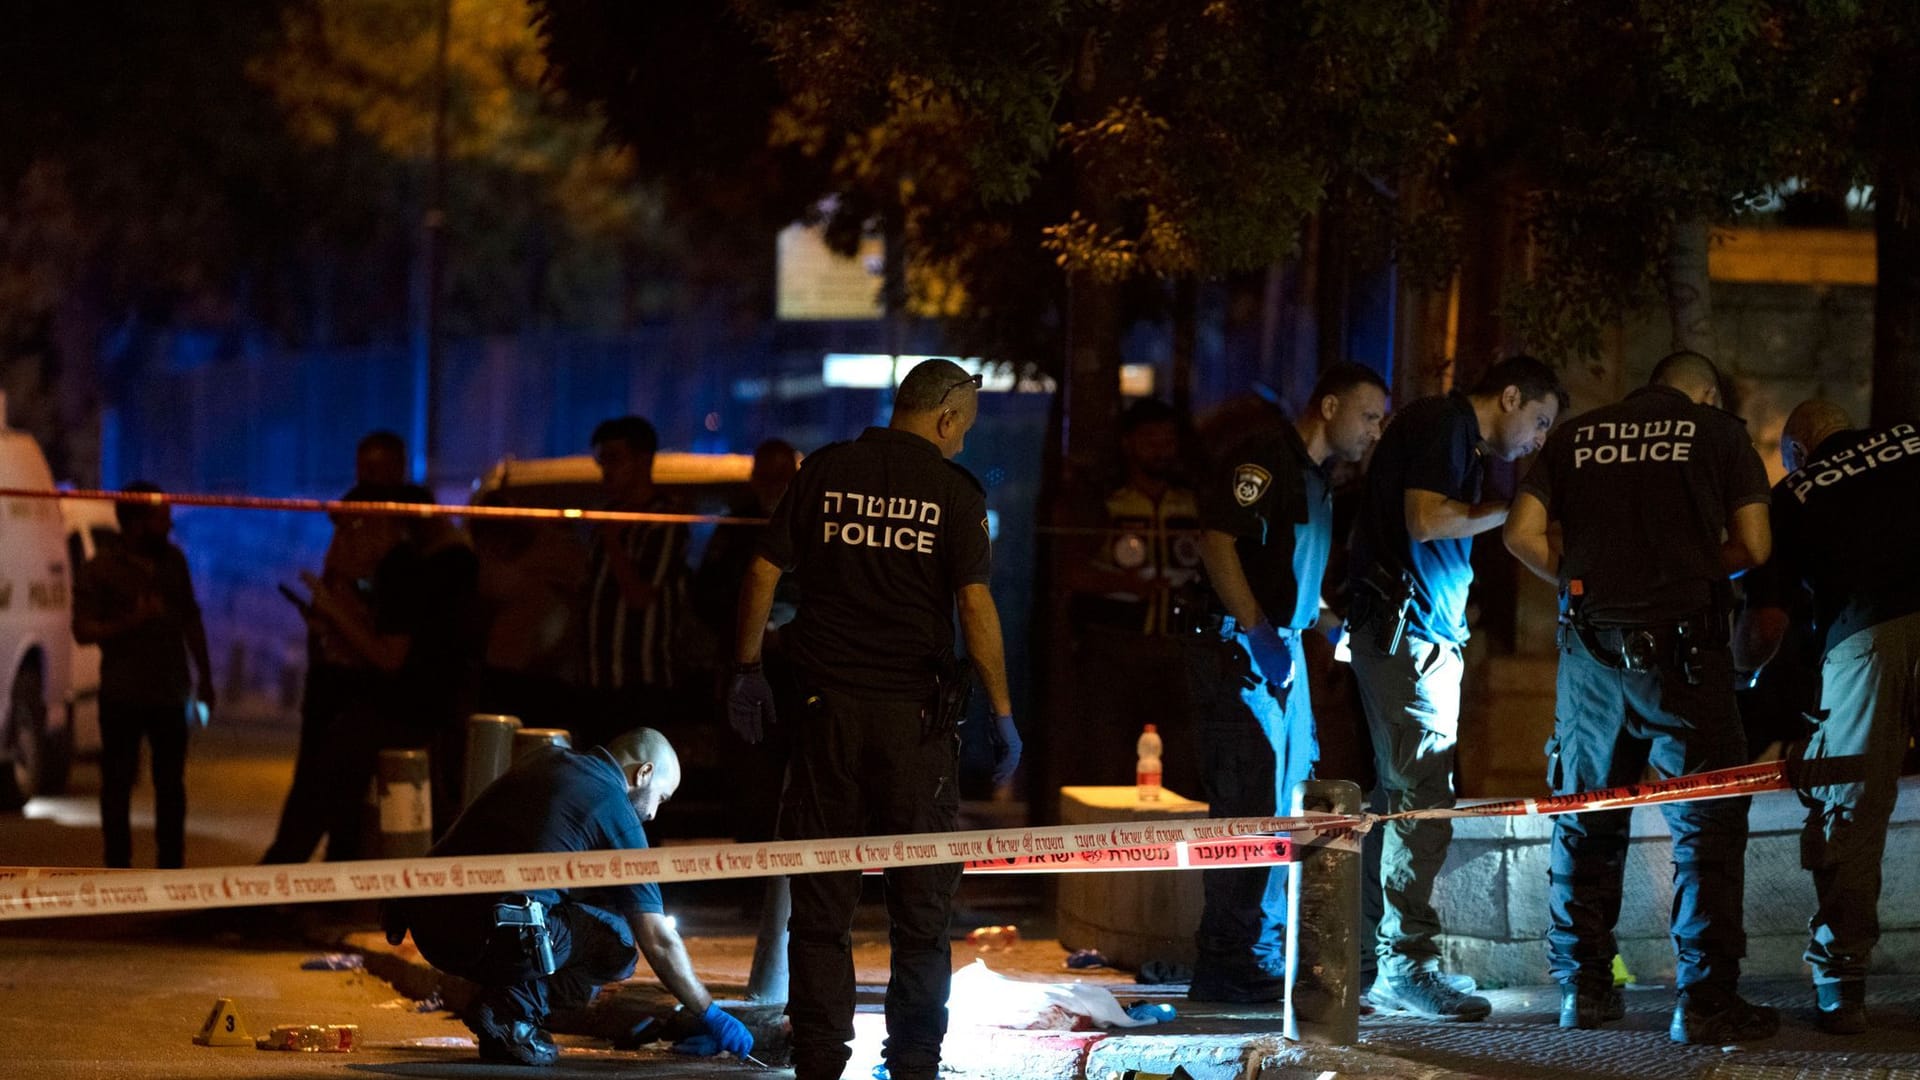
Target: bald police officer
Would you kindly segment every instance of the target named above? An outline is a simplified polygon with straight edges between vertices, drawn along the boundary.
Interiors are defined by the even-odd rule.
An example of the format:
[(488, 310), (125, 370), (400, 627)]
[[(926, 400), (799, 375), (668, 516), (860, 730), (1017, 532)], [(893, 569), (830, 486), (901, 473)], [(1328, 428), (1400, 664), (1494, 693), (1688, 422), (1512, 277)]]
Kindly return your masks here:
[[(953, 830), (957, 816), (957, 732), (967, 675), (953, 658), (953, 614), (957, 604), (967, 650), (994, 710), (995, 782), (1007, 783), (1019, 762), (1020, 741), (1012, 719), (998, 614), (989, 591), (990, 550), (984, 490), (968, 471), (952, 463), (977, 415), (980, 378), (943, 359), (918, 364), (897, 388), (891, 424), (810, 455), (774, 513), (742, 594), (729, 708), (734, 727), (752, 743), (773, 719), (772, 694), (758, 666), (775, 585), (785, 570), (796, 574), (802, 601), (781, 639), (799, 674), (808, 707), (791, 718), (793, 753), (778, 829), (784, 840)], [(893, 1080), (932, 1080), (938, 1071), (951, 975), (948, 929), (959, 865), (887, 869), (885, 879), (892, 951), (884, 1058)], [(850, 929), (861, 886), (857, 871), (793, 876), (790, 952), (793, 1064), (798, 1080), (836, 1080), (850, 1057), (855, 988)]]
[[(1879, 930), (1877, 913), (1885, 839), (1906, 748), (1920, 718), (1920, 519), (1920, 431), (1912, 424), (1856, 430), (1843, 410), (1827, 401), (1806, 401), (1791, 412), (1781, 439), (1781, 459), (1789, 474), (1773, 488), (1771, 511), (1776, 553), (1768, 569), (1783, 586), (1811, 592), (1821, 688), (1817, 727), (1805, 751), (1800, 782), (1808, 813), (1802, 836), (1802, 863), (1812, 874), (1817, 897), (1805, 958), (1812, 967), (1820, 1027), (1833, 1034), (1853, 1034), (1866, 1031), (1865, 980)], [(1760, 657), (1772, 655), (1785, 628), (1784, 596), (1777, 591), (1748, 625), (1759, 627)]]
[[(1682, 351), (1659, 362), (1648, 385), (1616, 404), (1592, 410), (1554, 434), (1524, 481), (1505, 528), (1506, 546), (1533, 572), (1560, 587), (1562, 600), (1555, 732), (1548, 746), (1550, 785), (1559, 796), (1638, 781), (1648, 764), (1665, 778), (1744, 764), (1746, 758), (1729, 649), (1729, 578), (1767, 561), (1770, 545), (1766, 472), (1740, 420), (1719, 409), (1719, 373), (1705, 357)], [(1743, 895), (1748, 798), (1664, 804), (1672, 837), (1675, 900), (1672, 915), (1678, 997), (1668, 1033), (1675, 1042), (1716, 1044), (1770, 1037), (1779, 1025), (1773, 1010), (1748, 1004), (1736, 993), (1740, 959), (1744, 956)], [(1611, 975), (1631, 812), (1623, 809), (1556, 816), (1550, 853), (1549, 959), (1562, 991), (1560, 1027), (1594, 1029), (1625, 1014)]]
[[(1216, 817), (1265, 817), (1288, 812), (1294, 785), (1310, 778), (1319, 755), (1300, 634), (1317, 626), (1321, 612), (1321, 587), (1332, 543), (1332, 499), (1327, 468), (1333, 461), (1356, 463), (1379, 439), (1387, 406), (1387, 385), (1377, 373), (1356, 363), (1330, 366), (1314, 387), (1309, 405), (1294, 422), (1233, 447), (1201, 494), (1202, 552), (1210, 583), (1226, 613), (1215, 633), (1196, 639), (1190, 648), (1191, 694), (1199, 710), (1196, 733), (1206, 795)], [(1270, 1002), (1284, 997), (1287, 867), (1203, 871), (1204, 908), (1196, 936), (1196, 963), (1188, 997), (1202, 1001)]]

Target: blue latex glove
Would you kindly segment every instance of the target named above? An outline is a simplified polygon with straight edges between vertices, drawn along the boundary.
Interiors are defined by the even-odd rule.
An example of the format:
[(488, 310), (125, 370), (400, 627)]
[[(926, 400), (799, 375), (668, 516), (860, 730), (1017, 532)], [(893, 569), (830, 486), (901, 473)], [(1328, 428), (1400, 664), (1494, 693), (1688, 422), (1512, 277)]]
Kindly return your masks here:
[(996, 716), (988, 739), (995, 753), (995, 762), (992, 777), (995, 786), (1003, 785), (1011, 780), (1019, 764), (1023, 745), (1012, 715)]
[(727, 705), (730, 724), (737, 734), (750, 745), (759, 743), (764, 736), (766, 726), (777, 722), (773, 701), (773, 691), (764, 673), (757, 664), (747, 670), (737, 671), (730, 678), (727, 694)]
[(716, 1004), (711, 1004), (701, 1019), (709, 1036), (723, 1050), (742, 1060), (753, 1050), (754, 1040), (750, 1032), (741, 1022), (724, 1011)]
[(1292, 639), (1281, 636), (1275, 628), (1268, 623), (1262, 622), (1246, 631), (1246, 640), (1254, 669), (1269, 685), (1279, 690), (1289, 689), (1294, 679), (1295, 664), (1295, 647)]
[(674, 1053), (692, 1056), (711, 1057), (719, 1052), (719, 1045), (713, 1036), (706, 1034), (701, 1034), (688, 1037), (672, 1044), (669, 1049)]

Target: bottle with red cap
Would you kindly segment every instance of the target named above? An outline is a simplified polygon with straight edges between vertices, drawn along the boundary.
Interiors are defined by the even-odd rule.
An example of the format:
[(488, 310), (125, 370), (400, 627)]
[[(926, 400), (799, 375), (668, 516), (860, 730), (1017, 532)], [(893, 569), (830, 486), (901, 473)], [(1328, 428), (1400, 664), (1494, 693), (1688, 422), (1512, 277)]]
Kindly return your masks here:
[(1162, 742), (1154, 724), (1148, 723), (1136, 744), (1137, 756), (1136, 779), (1138, 802), (1158, 802), (1161, 798), (1162, 764), (1161, 760)]

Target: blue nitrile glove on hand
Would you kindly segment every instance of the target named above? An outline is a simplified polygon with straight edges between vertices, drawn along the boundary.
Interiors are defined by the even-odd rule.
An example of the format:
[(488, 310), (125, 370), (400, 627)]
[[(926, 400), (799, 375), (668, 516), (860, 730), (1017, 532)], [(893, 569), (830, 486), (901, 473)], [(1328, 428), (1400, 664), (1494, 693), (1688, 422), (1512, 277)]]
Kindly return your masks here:
[(721, 1049), (743, 1060), (754, 1048), (754, 1039), (744, 1024), (724, 1011), (716, 1004), (710, 1004), (702, 1018), (708, 1035)]
[(764, 736), (766, 727), (777, 722), (773, 701), (773, 691), (760, 665), (737, 665), (730, 679), (727, 694), (727, 705), (730, 724), (737, 734), (750, 745), (759, 743)]
[(1270, 685), (1281, 690), (1289, 689), (1294, 679), (1295, 665), (1295, 647), (1292, 639), (1282, 636), (1270, 623), (1262, 622), (1246, 631), (1247, 644), (1255, 671)]
[(995, 717), (989, 736), (990, 743), (995, 753), (995, 762), (992, 779), (996, 787), (1003, 785), (1011, 780), (1020, 762), (1023, 744), (1013, 718), (1010, 714)]

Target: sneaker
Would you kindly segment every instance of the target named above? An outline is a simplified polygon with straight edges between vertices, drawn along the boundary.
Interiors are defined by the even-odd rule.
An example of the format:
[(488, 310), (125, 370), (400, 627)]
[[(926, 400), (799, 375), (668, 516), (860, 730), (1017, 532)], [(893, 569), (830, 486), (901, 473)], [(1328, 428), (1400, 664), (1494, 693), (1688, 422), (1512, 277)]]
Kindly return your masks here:
[(1195, 1001), (1240, 1004), (1274, 1003), (1283, 1000), (1285, 993), (1285, 980), (1281, 977), (1255, 972), (1235, 977), (1212, 971), (1202, 970), (1195, 973), (1189, 985), (1188, 998)]
[(476, 1038), (481, 1059), (485, 1062), (529, 1066), (551, 1066), (559, 1058), (559, 1050), (549, 1034), (532, 1021), (524, 1018), (505, 1020), (497, 1016), (491, 1004), (479, 1002), (462, 1018)]
[(1610, 985), (1599, 987), (1576, 983), (1561, 985), (1561, 1004), (1558, 1022), (1562, 1029), (1595, 1030), (1605, 1023), (1621, 1020), (1625, 1016), (1624, 997), (1618, 988)]
[(1418, 971), (1404, 977), (1384, 976), (1377, 979), (1369, 993), (1372, 1003), (1382, 1009), (1412, 1013), (1437, 1019), (1468, 1022), (1482, 1020), (1491, 1014), (1491, 1003), (1486, 998), (1456, 989), (1456, 980), (1439, 971)]
[(1815, 986), (1817, 1003), (1816, 1024), (1824, 1033), (1839, 1035), (1851, 1035), (1865, 1033), (1869, 1028), (1865, 1002), (1865, 980), (1847, 980), (1834, 983), (1822, 983)]
[(1668, 1034), (1673, 1041), (1692, 1045), (1722, 1045), (1766, 1039), (1776, 1034), (1780, 1026), (1776, 1009), (1751, 1004), (1732, 991), (1698, 992), (1682, 990), (1674, 1010)]

